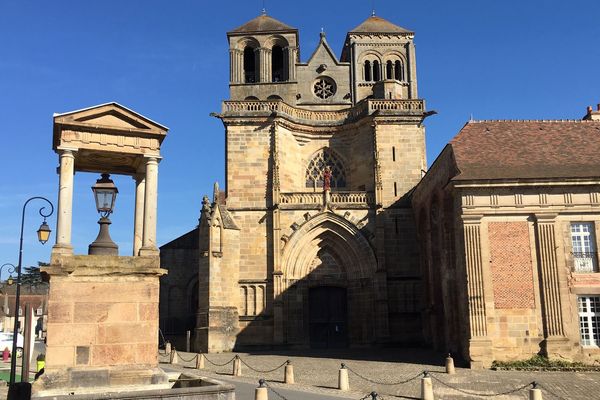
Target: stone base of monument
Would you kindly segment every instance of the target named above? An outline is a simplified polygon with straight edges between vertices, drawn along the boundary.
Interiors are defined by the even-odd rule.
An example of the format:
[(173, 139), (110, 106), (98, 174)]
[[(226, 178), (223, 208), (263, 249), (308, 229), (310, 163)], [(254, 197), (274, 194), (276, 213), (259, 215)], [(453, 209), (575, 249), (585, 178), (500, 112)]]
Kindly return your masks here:
[[(129, 384), (114, 384), (110, 386), (66, 387), (59, 389), (37, 390), (30, 399), (75, 400), (125, 399), (176, 399), (186, 400), (190, 399), (205, 400), (217, 399), (222, 400), (235, 400), (234, 386), (209, 378), (203, 377), (190, 373), (166, 373), (159, 371), (164, 381), (148, 384), (139, 384), (135, 385)], [(82, 380), (80, 384), (91, 383), (94, 379), (88, 376), (88, 380)], [(37, 381), (35, 385), (39, 387)]]

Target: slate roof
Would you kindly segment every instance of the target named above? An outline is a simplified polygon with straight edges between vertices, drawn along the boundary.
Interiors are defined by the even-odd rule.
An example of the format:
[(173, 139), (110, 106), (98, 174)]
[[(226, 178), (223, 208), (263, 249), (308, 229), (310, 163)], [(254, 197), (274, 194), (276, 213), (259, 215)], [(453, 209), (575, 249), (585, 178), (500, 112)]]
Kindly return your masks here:
[(278, 31), (296, 31), (296, 28), (289, 26), (278, 20), (267, 15), (263, 14), (253, 19), (239, 27), (229, 32), (228, 34), (239, 34), (267, 32)]
[(577, 178), (600, 177), (600, 121), (587, 121), (573, 120), (571, 121), (472, 121), (466, 124), (454, 139), (449, 144), (452, 148), (456, 164), (460, 172), (453, 180), (511, 179), (554, 178)]
[(388, 21), (383, 18), (376, 16), (371, 16), (348, 33), (413, 33), (413, 32), (401, 27), (394, 24)]

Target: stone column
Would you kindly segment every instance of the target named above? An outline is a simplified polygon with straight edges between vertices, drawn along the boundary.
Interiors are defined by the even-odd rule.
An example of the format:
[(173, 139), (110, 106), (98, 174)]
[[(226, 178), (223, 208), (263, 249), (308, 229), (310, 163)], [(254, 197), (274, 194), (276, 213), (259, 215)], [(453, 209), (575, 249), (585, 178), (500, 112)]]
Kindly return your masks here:
[(145, 176), (141, 175), (136, 175), (134, 178), (136, 184), (135, 201), (134, 229), (133, 248), (133, 256), (137, 256), (142, 246), (144, 226), (144, 214), (145, 192)]
[(287, 53), (287, 80), (290, 81), (295, 81), (296, 79), (296, 69), (295, 69), (297, 54), (297, 47), (296, 47), (288, 46), (290, 47), (286, 47)]
[(476, 368), (489, 367), (493, 359), (493, 352), (490, 339), (488, 338), (485, 294), (484, 272), (484, 268), (482, 260), (481, 215), (463, 215), (463, 232), (464, 254), (467, 284), (467, 291), (469, 326), (470, 337), (469, 340), (469, 356), (471, 360), (471, 367)]
[(157, 200), (158, 176), (158, 160), (154, 157), (150, 157), (146, 159), (144, 209), (143, 232), (142, 249), (141, 247), (139, 254), (140, 256), (147, 255), (158, 255), (158, 250), (156, 246)]
[(262, 50), (259, 48), (255, 48), (254, 50), (255, 62), (254, 68), (255, 78), (255, 83), (260, 82), (262, 82), (262, 66), (264, 55), (260, 50)]
[(271, 66), (272, 62), (272, 58), (271, 56), (272, 52), (271, 49), (261, 47), (257, 50), (259, 50), (260, 73), (260, 77), (259, 82), (272, 82), (272, 70)]
[(408, 63), (407, 67), (409, 88), (409, 99), (418, 99), (417, 83), (416, 66), (415, 46), (412, 41), (408, 45)]
[(237, 79), (236, 72), (237, 74), (236, 58), (236, 54), (234, 49), (230, 49), (229, 56), (230, 54), (230, 83), (236, 83), (236, 77)]
[(540, 281), (540, 292), (543, 328), (545, 343), (545, 348), (548, 353), (553, 353), (559, 350), (560, 346), (566, 342), (562, 312), (562, 305), (560, 289), (561, 285), (556, 251), (557, 247), (555, 230), (556, 214), (538, 214), (536, 217), (536, 243)]
[(53, 249), (53, 253), (72, 254), (73, 250), (71, 243), (72, 211), (74, 171), (74, 150), (60, 150), (59, 185), (58, 211), (57, 220), (56, 243)]

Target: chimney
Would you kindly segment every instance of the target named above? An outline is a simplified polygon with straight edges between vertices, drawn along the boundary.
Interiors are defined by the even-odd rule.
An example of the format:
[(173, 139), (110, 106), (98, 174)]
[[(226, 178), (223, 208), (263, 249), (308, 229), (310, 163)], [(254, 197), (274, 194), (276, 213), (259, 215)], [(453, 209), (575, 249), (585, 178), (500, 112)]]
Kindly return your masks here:
[(600, 121), (600, 104), (597, 104), (597, 110), (594, 111), (592, 107), (590, 106), (587, 107), (587, 112), (585, 116), (584, 115), (583, 120), (596, 121)]

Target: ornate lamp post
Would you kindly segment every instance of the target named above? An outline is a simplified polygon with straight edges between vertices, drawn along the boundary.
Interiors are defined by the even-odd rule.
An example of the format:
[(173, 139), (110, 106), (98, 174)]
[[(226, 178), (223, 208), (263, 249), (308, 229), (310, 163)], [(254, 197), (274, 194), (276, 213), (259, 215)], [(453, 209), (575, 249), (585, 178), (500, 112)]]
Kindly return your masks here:
[(118, 255), (118, 245), (112, 241), (109, 232), (109, 225), (112, 223), (108, 217), (113, 211), (118, 190), (114, 183), (110, 178), (109, 174), (104, 173), (92, 188), (95, 198), (97, 211), (100, 213), (101, 217), (98, 223), (100, 227), (99, 233), (95, 241), (89, 245), (88, 252), (89, 255)]
[[(13, 279), (12, 275), (16, 270), (16, 266), (10, 263), (6, 263), (1, 266), (0, 267), (0, 277), (2, 276), (2, 272), (4, 268), (4, 267), (8, 267), (7, 269), (10, 275), (9, 276), (6, 281), (6, 284), (10, 286), (11, 285), (13, 284)], [(8, 314), (8, 302), (7, 293), (4, 293), (4, 303), (3, 310), (5, 314)]]
[(15, 317), (13, 333), (13, 337), (11, 358), (10, 381), (10, 387), (15, 384), (16, 367), (17, 355), (16, 357), (17, 347), (18, 325), (19, 323), (18, 312), (20, 305), (21, 270), (22, 266), (23, 244), (23, 239), (25, 216), (25, 211), (28, 204), (34, 200), (42, 200), (48, 203), (50, 207), (49, 212), (45, 213), (46, 207), (44, 206), (39, 209), (39, 214), (43, 217), (43, 221), (37, 232), (39, 242), (44, 244), (48, 241), (51, 231), (46, 222), (46, 218), (52, 215), (54, 211), (54, 206), (47, 198), (35, 196), (28, 199), (23, 205), (22, 214), (20, 236), (19, 258), (16, 268), (16, 282), (17, 284), (15, 298)]

